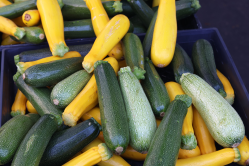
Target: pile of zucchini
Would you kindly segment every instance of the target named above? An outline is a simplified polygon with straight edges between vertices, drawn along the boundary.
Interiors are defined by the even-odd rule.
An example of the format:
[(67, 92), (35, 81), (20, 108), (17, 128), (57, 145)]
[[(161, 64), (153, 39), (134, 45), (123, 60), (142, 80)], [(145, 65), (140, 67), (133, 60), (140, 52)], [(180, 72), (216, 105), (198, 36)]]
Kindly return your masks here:
[[(180, 10), (188, 5), (188, 12), (192, 8), (198, 8), (198, 0), (181, 0), (176, 2), (172, 0), (161, 0), (158, 9), (155, 13), (143, 0), (138, 0), (123, 2), (132, 9), (144, 27), (148, 28), (145, 38), (142, 43), (136, 34), (129, 32), (130, 26), (130, 21), (120, 6), (123, 1), (112, 1), (102, 2), (98, 0), (75, 1), (37, 0), (37, 6), (48, 42), (49, 48), (22, 52), (14, 57), (14, 61), (17, 67), (17, 73), (12, 77), (18, 89), (11, 111), (12, 118), (0, 128), (0, 166), (9, 163), (14, 166), (59, 165), (69, 166), (76, 165), (123, 165), (130, 166), (123, 158), (140, 161), (144, 161), (144, 166), (154, 166), (171, 165), (183, 166), (226, 165), (232, 162), (237, 162), (242, 165), (248, 164), (249, 160), (249, 142), (246, 137), (244, 124), (236, 111), (232, 106), (234, 99), (234, 91), (228, 80), (221, 72), (216, 69), (213, 48), (209, 41), (202, 39), (196, 41), (193, 46), (191, 59), (180, 45), (176, 44), (178, 12), (181, 19), (184, 15)], [(90, 23), (97, 37), (93, 44), (67, 46), (64, 40), (63, 19), (74, 19), (73, 12), (78, 19), (91, 18)], [(157, 67), (171, 66), (175, 77), (175, 81), (164, 83), (157, 72)], [(11, 32), (17, 39), (27, 35), (26, 29), (18, 27), (8, 19), (0, 16), (4, 23), (11, 23)], [(108, 10), (109, 3), (115, 3), (113, 7), (117, 7), (118, 11)], [(215, 142), (225, 148), (216, 152)], [(85, 11), (79, 11), (76, 7), (85, 7)], [(26, 1), (13, 4), (18, 5), (32, 1)], [(59, 19), (54, 20), (51, 15)], [(6, 11), (5, 17), (9, 16)]]

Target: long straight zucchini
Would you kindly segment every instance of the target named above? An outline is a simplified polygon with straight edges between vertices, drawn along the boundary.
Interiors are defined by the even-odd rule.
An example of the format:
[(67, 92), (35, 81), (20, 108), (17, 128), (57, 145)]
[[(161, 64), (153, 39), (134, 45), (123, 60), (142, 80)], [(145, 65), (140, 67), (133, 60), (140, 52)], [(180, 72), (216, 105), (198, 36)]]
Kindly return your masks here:
[(52, 136), (57, 129), (57, 123), (54, 116), (53, 115), (45, 114), (36, 122), (26, 135), (25, 137), (21, 143), (15, 155), (11, 165), (14, 166), (38, 166), (41, 158)]
[(73, 57), (75, 58), (71, 58), (54, 61), (46, 63), (38, 64), (30, 67), (24, 72), (23, 77), (24, 81), (28, 84), (35, 87), (44, 87), (53, 85), (60, 81), (69, 76), (75, 72), (82, 69), (82, 65), (81, 64), (84, 58), (80, 57)]
[(15, 153), (23, 139), (33, 125), (40, 117), (38, 114), (34, 114), (30, 113), (32, 114), (23, 115), (19, 115), (14, 117), (5, 123), (0, 129), (0, 147), (1, 151), (0, 156), (0, 165), (4, 165), (9, 162), (11, 161), (15, 154)]
[(236, 111), (222, 96), (207, 83), (197, 75), (188, 73), (184, 73), (181, 78), (180, 81), (183, 91), (193, 99), (193, 103), (203, 119), (210, 133), (216, 142), (224, 147), (237, 147), (241, 143), (243, 139), (245, 134), (245, 130), (244, 125), (241, 119)]
[(61, 126), (59, 125), (63, 124), (62, 115), (62, 111), (54, 106), (50, 101), (50, 90), (47, 88), (37, 88), (30, 86), (26, 84), (21, 76), (18, 77), (18, 78), (14, 80), (16, 85), (20, 90), (27, 98), (39, 114), (41, 116), (43, 116), (45, 114), (50, 114), (54, 115), (57, 121), (58, 126)]
[(109, 63), (105, 61), (97, 61), (94, 65), (94, 73), (96, 80), (98, 91), (98, 98), (101, 116), (102, 127), (105, 141), (108, 147), (114, 152), (119, 155), (124, 153), (128, 145), (129, 141), (129, 132), (128, 121), (125, 108), (124, 102), (119, 84), (117, 78), (113, 69)]

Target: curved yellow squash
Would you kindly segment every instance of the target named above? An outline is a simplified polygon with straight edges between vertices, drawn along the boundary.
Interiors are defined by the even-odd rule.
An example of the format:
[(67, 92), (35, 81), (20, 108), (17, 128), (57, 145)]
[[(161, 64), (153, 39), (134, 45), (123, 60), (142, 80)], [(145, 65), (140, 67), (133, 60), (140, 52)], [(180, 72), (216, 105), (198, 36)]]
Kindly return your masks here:
[(240, 154), (238, 149), (236, 148), (224, 148), (224, 149), (214, 152), (208, 154), (202, 155), (196, 157), (184, 159), (178, 159), (176, 163), (176, 166), (221, 166), (229, 164), (233, 162), (236, 162), (240, 160)]
[[(83, 89), (75, 98), (65, 109), (62, 115), (62, 117), (64, 121), (65, 124), (69, 126), (74, 126), (76, 125), (78, 120), (82, 117), (83, 114), (89, 111), (93, 108), (98, 104), (97, 86), (96, 82), (95, 75), (93, 75), (87, 84)], [(104, 61), (108, 61), (110, 63), (114, 70), (116, 74), (116, 76), (119, 69), (118, 63), (116, 59), (112, 57), (107, 57), (109, 58), (104, 59)]]
[(98, 36), (95, 41), (90, 51), (85, 57), (82, 63), (84, 69), (89, 73), (91, 73), (94, 69), (94, 63), (99, 60), (101, 60), (107, 56), (107, 55), (111, 50), (123, 37), (127, 32), (129, 28), (130, 24), (130, 23), (129, 19), (125, 16), (121, 14), (119, 14), (112, 18)]
[(7, 0), (0, 0), (0, 7), (6, 6), (12, 4), (12, 3)]
[(249, 142), (246, 136), (244, 136), (244, 138), (241, 143), (237, 148), (239, 149), (241, 156), (241, 160), (237, 163), (240, 165), (244, 165), (242, 166), (249, 165)]
[(28, 112), (33, 113), (39, 114), (38, 113), (31, 103), (30, 104), (29, 100), (27, 100), (26, 105)]
[(28, 10), (24, 12), (22, 16), (22, 20), (25, 25), (29, 27), (37, 25), (40, 21), (40, 15), (38, 10)]
[(172, 61), (175, 49), (177, 33), (177, 29), (176, 14), (175, 0), (160, 0), (160, 2), (158, 10), (158, 14), (154, 29), (153, 36), (151, 51), (151, 59), (153, 63), (156, 67), (162, 68), (167, 66)]
[(11, 20), (2, 16), (0, 16), (0, 32), (2, 32), (9, 35), (16, 37), (18, 40), (24, 38), (22, 37), (26, 35), (24, 34), (26, 34), (24, 29), (22, 28), (17, 27), (17, 25)]
[(182, 149), (180, 148), (178, 156), (179, 159), (182, 159), (195, 157), (201, 155), (201, 154), (200, 150), (198, 146), (196, 146), (196, 148), (192, 150), (188, 150)]
[(87, 120), (93, 117), (101, 126), (100, 108), (98, 107), (97, 107), (93, 108), (93, 109), (89, 111), (84, 114), (83, 115), (81, 118), (82, 121)]
[(11, 116), (14, 116), (12, 117), (19, 115), (25, 115), (26, 111), (26, 105), (27, 99), (25, 95), (18, 89), (15, 97), (15, 100), (11, 108)]
[(64, 24), (61, 9), (57, 1), (58, 0), (37, 0), (37, 7), (40, 14), (41, 19), (43, 28), (49, 45), (51, 51), (54, 57), (55, 56), (57, 55), (62, 57), (65, 53), (69, 51), (69, 49), (66, 44), (64, 38)]

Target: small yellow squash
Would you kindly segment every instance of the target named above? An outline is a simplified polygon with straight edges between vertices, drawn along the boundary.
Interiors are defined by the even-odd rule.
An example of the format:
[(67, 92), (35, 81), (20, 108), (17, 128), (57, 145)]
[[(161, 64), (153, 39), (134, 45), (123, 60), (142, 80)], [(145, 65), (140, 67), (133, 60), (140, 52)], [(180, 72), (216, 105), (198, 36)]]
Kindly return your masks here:
[(2, 32), (9, 35), (16, 37), (18, 40), (22, 39), (25, 35), (26, 34), (24, 29), (22, 28), (17, 27), (17, 25), (11, 20), (2, 16), (0, 16), (0, 32)]
[(38, 113), (31, 103), (30, 104), (29, 100), (27, 100), (26, 105), (28, 112), (33, 113), (39, 114)]
[(40, 21), (40, 15), (38, 10), (28, 10), (24, 12), (22, 16), (22, 20), (25, 25), (29, 27), (37, 25)]
[(41, 19), (43, 27), (49, 46), (53, 56), (57, 55), (63, 57), (65, 53), (69, 51), (69, 48), (66, 44), (64, 38), (64, 24), (61, 9), (57, 0), (37, 0), (37, 7), (40, 14)]
[(147, 155), (148, 154), (143, 154), (138, 152), (135, 150), (129, 145), (128, 146), (126, 150), (121, 156), (124, 158), (138, 161), (144, 161)]
[(12, 3), (7, 0), (0, 0), (0, 7), (2, 7), (12, 4)]
[(15, 100), (11, 108), (11, 116), (14, 116), (12, 117), (19, 115), (25, 115), (26, 111), (26, 105), (27, 99), (23, 93), (18, 89), (15, 97)]
[(229, 164), (233, 162), (236, 162), (240, 160), (240, 153), (238, 149), (236, 148), (226, 148), (221, 150), (207, 154), (198, 156), (196, 157), (184, 159), (178, 159), (176, 163), (176, 166), (221, 166)]
[(195, 157), (201, 155), (201, 154), (200, 150), (198, 146), (196, 146), (196, 148), (192, 150), (188, 150), (182, 149), (180, 148), (178, 156), (179, 159), (182, 159)]
[(172, 61), (175, 49), (177, 33), (177, 29), (176, 14), (175, 0), (160, 0), (159, 8), (158, 9), (158, 13), (154, 29), (152, 42), (151, 51), (151, 59), (153, 63), (156, 67), (162, 68), (167, 66)]
[(84, 114), (83, 115), (81, 118), (82, 122), (83, 121), (87, 120), (93, 117), (101, 126), (100, 108), (98, 107), (96, 107), (94, 108), (93, 109), (89, 111)]
[(246, 136), (244, 136), (244, 138), (240, 145), (237, 147), (239, 150), (241, 155), (241, 159), (238, 163), (239, 165), (243, 165), (244, 166), (249, 165), (249, 142)]
[(85, 57), (82, 63), (84, 69), (89, 73), (91, 73), (94, 69), (94, 63), (99, 60), (101, 60), (107, 56), (107, 55), (111, 50), (123, 37), (127, 32), (129, 28), (130, 24), (130, 23), (129, 19), (125, 16), (121, 14), (115, 16), (110, 20), (106, 26), (101, 32), (96, 39), (90, 51)]

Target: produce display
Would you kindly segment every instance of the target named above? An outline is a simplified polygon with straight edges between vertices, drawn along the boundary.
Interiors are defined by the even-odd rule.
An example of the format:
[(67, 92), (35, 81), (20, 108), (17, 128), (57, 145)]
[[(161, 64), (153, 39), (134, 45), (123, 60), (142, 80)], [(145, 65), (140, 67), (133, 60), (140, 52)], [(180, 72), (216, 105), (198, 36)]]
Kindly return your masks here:
[[(16, 73), (13, 77), (13, 82), (18, 89), (10, 112), (12, 118), (0, 127), (0, 165), (10, 164), (14, 166), (62, 166), (130, 166), (129, 161), (137, 161), (146, 166), (216, 166), (225, 165), (235, 162), (240, 165), (249, 165), (249, 142), (245, 134), (245, 127), (241, 118), (233, 106), (235, 96), (235, 92), (228, 78), (220, 72), (215, 63), (213, 45), (208, 40), (200, 39), (193, 42), (192, 56), (188, 55), (181, 44), (177, 44), (177, 20), (185, 18), (195, 13), (200, 7), (199, 0), (154, 0), (151, 4), (147, 1), (141, 0), (102, 1), (96, 0), (17, 0), (13, 3), (6, 0), (0, 0), (0, 30), (4, 43), (25, 43), (38, 44), (47, 40), (49, 47), (19, 52), (11, 59), (16, 68)], [(90, 44), (73, 45), (65, 43), (65, 38), (95, 37), (97, 38)], [(174, 81), (163, 81), (160, 71), (166, 67), (174, 78)], [(134, 33), (146, 32), (144, 39)]]

